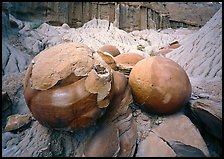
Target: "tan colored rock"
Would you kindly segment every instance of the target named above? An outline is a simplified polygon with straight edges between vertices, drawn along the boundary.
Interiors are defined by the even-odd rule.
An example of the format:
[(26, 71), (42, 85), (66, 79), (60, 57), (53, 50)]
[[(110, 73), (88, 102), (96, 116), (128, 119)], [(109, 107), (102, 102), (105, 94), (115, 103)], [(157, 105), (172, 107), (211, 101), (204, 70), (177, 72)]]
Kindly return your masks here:
[[(111, 100), (107, 99), (106, 98), (110, 92), (111, 88), (111, 84), (112, 76), (107, 68), (102, 67), (104, 66), (97, 65), (98, 69), (97, 67), (96, 70), (93, 69), (89, 72), (87, 77), (85, 81), (85, 87), (87, 91), (94, 94), (98, 94), (97, 99), (98, 107), (100, 108), (104, 108), (108, 106), (110, 101)], [(102, 75), (100, 72), (99, 74), (99, 69), (102, 69)], [(102, 104), (102, 100), (103, 101), (105, 101), (106, 99), (106, 103), (104, 102), (106, 104)]]
[(127, 67), (131, 67), (131, 68), (138, 62), (143, 59), (144, 59), (144, 57), (136, 53), (135, 53), (129, 52), (131, 53), (124, 53), (119, 55), (114, 58), (116, 62), (118, 65), (122, 65)]
[[(43, 52), (34, 57), (32, 61), (33, 66), (32, 67), (32, 75), (31, 77), (32, 83), (31, 87), (38, 90), (44, 90), (48, 89), (52, 87), (60, 80), (64, 79), (72, 73), (73, 73), (77, 76), (86, 76), (92, 68), (93, 63), (94, 65), (94, 61), (91, 57), (93, 53), (86, 45), (78, 43), (69, 42), (69, 43), (58, 44), (58, 45), (42, 51)], [(44, 67), (46, 69), (43, 69), (43, 65)]]
[(137, 157), (175, 157), (176, 155), (175, 153), (170, 146), (154, 133), (152, 132), (150, 132), (146, 138), (146, 139), (142, 141), (138, 148), (138, 150), (136, 156)]
[(177, 111), (186, 105), (191, 95), (192, 87), (191, 89), (191, 84), (188, 77), (186, 73), (181, 66), (176, 63), (170, 59), (159, 56), (153, 56), (144, 59), (140, 61), (135, 65), (131, 71), (129, 78), (129, 84), (132, 90), (133, 99), (139, 104), (143, 107), (152, 112), (163, 114), (173, 113)]
[(26, 115), (15, 114), (13, 115), (12, 115), (7, 118), (8, 120), (6, 125), (4, 131), (13, 131), (17, 130), (30, 123), (32, 119), (31, 115), (25, 114)]
[(135, 64), (145, 58), (143, 56), (138, 54), (139, 53), (135, 53), (129, 52), (131, 53), (124, 53), (119, 55), (114, 58), (115, 61), (117, 65), (117, 69), (120, 73), (121, 72), (128, 77), (132, 69)]
[(127, 78), (121, 73), (117, 71), (114, 71), (113, 74), (113, 78), (112, 85), (111, 94), (113, 94), (113, 99), (112, 97), (113, 103), (110, 105), (109, 105), (105, 114), (102, 118), (102, 121), (107, 124), (113, 122), (111, 121), (116, 121), (117, 118), (123, 114), (126, 114), (129, 107), (129, 104), (133, 101), (131, 92), (130, 87), (129, 87)]
[(160, 49), (157, 53), (157, 54), (161, 54), (164, 55), (172, 51), (174, 49), (167, 48), (164, 48)]
[(184, 115), (180, 113), (176, 114), (174, 114), (166, 117), (164, 121), (157, 127), (152, 130), (154, 133), (168, 142), (174, 141), (178, 141), (181, 142), (186, 145), (190, 145), (199, 149), (203, 151), (203, 153), (207, 156), (209, 156), (208, 148), (207, 148), (206, 144), (201, 136), (199, 131), (190, 120), (189, 118)]

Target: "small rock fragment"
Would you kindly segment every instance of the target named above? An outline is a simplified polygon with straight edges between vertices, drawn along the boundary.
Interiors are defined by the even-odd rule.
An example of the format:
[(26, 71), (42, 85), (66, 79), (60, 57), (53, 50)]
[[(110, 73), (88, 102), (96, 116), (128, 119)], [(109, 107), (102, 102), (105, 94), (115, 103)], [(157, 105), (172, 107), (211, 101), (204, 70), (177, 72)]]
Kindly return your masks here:
[(16, 131), (23, 127), (27, 125), (31, 122), (32, 118), (31, 115), (27, 114), (23, 115), (17, 114), (13, 115), (12, 115), (8, 117), (8, 120), (6, 125), (4, 131)]

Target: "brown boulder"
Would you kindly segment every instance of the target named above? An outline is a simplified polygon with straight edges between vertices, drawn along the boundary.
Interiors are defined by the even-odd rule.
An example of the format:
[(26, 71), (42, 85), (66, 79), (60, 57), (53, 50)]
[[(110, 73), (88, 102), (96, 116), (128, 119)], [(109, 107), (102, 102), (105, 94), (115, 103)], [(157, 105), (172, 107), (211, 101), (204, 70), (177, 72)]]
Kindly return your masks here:
[(78, 128), (85, 128), (91, 125), (99, 118), (103, 115), (105, 108), (110, 104), (110, 99), (113, 95), (111, 92), (112, 75), (111, 70), (107, 64), (102, 59), (100, 60), (94, 58), (92, 50), (88, 46), (81, 43), (69, 42), (59, 44), (44, 50), (34, 57), (26, 73), (24, 84), (24, 95), (27, 105), (35, 118), (43, 125), (48, 127), (68, 130), (72, 130)]
[(120, 52), (115, 46), (108, 44), (105, 45), (100, 48), (99, 49), (98, 51), (106, 52), (110, 54), (115, 57), (116, 56), (120, 54)]
[(180, 113), (178, 114), (176, 114), (168, 116), (165, 119), (160, 125), (152, 130), (152, 131), (160, 137), (167, 141), (167, 142), (178, 141), (186, 145), (190, 145), (191, 146), (200, 149), (206, 156), (210, 156), (209, 155), (208, 149), (199, 131), (198, 130), (190, 120), (188, 117)]
[(143, 59), (144, 59), (144, 57), (136, 53), (124, 53), (122, 54), (121, 54), (117, 56), (114, 58), (117, 64), (124, 65), (128, 67), (129, 65), (129, 67), (133, 67), (136, 63)]

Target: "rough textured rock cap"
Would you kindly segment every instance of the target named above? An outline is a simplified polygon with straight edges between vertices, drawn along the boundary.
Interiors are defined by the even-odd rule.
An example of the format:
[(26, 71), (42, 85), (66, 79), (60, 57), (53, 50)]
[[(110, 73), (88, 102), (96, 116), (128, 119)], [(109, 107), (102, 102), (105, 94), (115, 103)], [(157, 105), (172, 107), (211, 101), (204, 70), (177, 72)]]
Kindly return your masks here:
[(78, 43), (64, 43), (52, 47), (45, 50), (38, 54), (32, 61), (33, 66), (32, 69), (31, 81), (32, 81), (31, 87), (38, 90), (46, 90), (52, 87), (60, 80), (64, 79), (70, 75), (70, 74), (74, 72), (75, 76), (85, 76), (89, 73), (92, 68), (94, 61), (92, 57), (93, 51), (86, 46), (86, 45)]

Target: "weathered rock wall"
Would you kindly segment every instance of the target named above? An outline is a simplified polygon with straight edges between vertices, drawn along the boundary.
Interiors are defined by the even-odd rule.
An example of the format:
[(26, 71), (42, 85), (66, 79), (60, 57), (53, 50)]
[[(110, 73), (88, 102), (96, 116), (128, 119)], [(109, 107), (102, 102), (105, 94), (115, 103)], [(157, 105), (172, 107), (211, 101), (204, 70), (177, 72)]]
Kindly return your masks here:
[(169, 13), (170, 19), (171, 24), (172, 28), (178, 27), (182, 27), (195, 26), (202, 27), (219, 9), (221, 6), (222, 5), (218, 2), (163, 2), (164, 7), (166, 8)]
[(129, 32), (134, 30), (153, 29), (162, 29), (170, 27), (170, 23), (168, 13), (164, 8), (164, 7), (158, 4), (154, 4), (147, 2), (144, 3), (140, 2), (125, 3), (107, 2), (44, 2), (40, 3), (36, 2), (11, 2), (11, 13), (18, 18), (25, 20), (38, 20), (43, 22), (47, 22), (53, 25), (60, 25), (64, 23), (68, 24), (72, 27), (79, 27), (90, 20), (94, 18), (99, 19), (104, 19), (115, 23), (117, 27), (124, 30)]
[(155, 29), (173, 28), (186, 27), (200, 27), (208, 21), (215, 13), (218, 9), (218, 4), (214, 4), (214, 6), (210, 6), (205, 2), (201, 4), (197, 3), (198, 4), (172, 3), (150, 2), (41, 2), (43, 3), (35, 2), (11, 2), (11, 13), (18, 18), (25, 20), (25, 19), (42, 21), (54, 25), (61, 25), (65, 23), (72, 27), (79, 27), (94, 18), (99, 19), (103, 19), (116, 24), (117, 27), (126, 31), (130, 32), (134, 30)]

